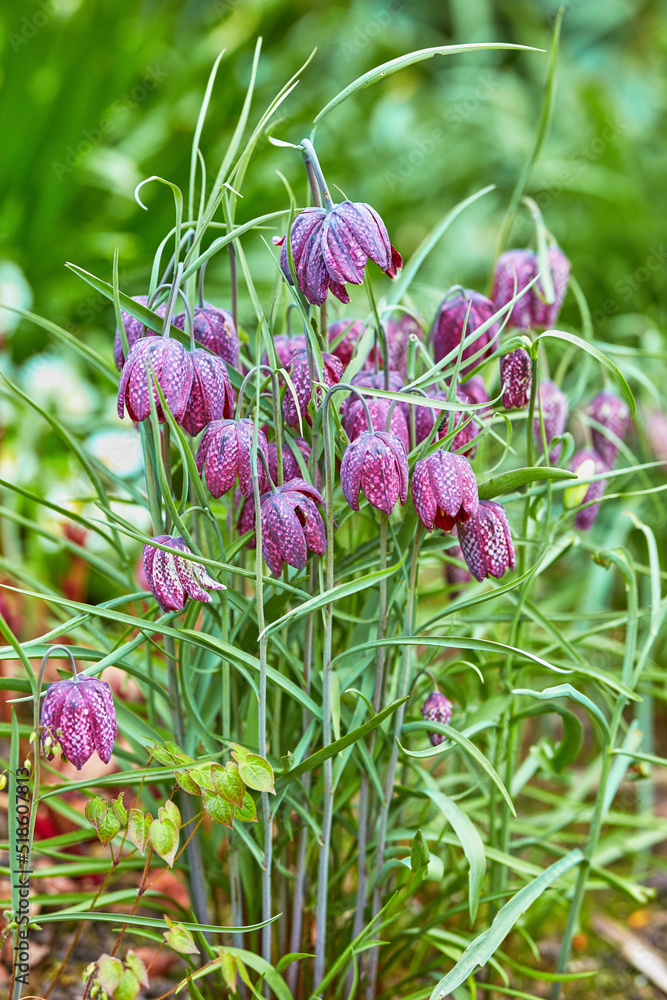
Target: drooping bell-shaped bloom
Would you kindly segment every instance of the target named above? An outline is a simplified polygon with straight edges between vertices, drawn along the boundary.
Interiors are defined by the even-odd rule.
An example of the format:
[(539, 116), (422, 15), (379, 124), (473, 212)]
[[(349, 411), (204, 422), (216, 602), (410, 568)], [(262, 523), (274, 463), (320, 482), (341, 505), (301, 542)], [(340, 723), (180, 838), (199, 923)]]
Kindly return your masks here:
[[(309, 444), (304, 438), (298, 437), (293, 439), (284, 438), (282, 444), (283, 480), (288, 481), (295, 478), (303, 478), (303, 473), (299, 465), (295, 452), (296, 449), (300, 453), (307, 469), (309, 464), (311, 449)], [(277, 484), (278, 476), (277, 446), (275, 442), (270, 442), (267, 450), (269, 470), (272, 481)]]
[[(424, 720), (448, 725), (450, 721), (452, 713), (452, 705), (445, 695), (436, 690), (431, 693), (423, 703), (421, 711)], [(430, 742), (434, 746), (439, 746), (448, 738), (443, 734), (435, 732), (428, 732)]]
[[(280, 367), (287, 368), (289, 365), (293, 355), (306, 349), (306, 339), (304, 335), (291, 335), (281, 334), (273, 337), (273, 342)], [(269, 365), (269, 356), (266, 350), (262, 357), (261, 363), (265, 365)]]
[[(295, 217), (290, 232), (290, 242), (297, 284), (309, 302), (318, 305), (323, 303), (329, 290), (344, 304), (350, 301), (345, 286), (347, 282), (358, 285), (362, 284), (367, 260), (372, 260), (390, 277), (394, 277), (402, 264), (402, 257), (391, 245), (384, 222), (370, 205), (345, 201), (330, 208), (307, 208)], [(293, 283), (289, 266), (286, 237), (274, 238), (274, 244), (282, 246), (280, 261), (281, 268), (288, 282)]]
[[(555, 437), (559, 437), (565, 432), (568, 415), (568, 400), (564, 393), (551, 380), (542, 380), (539, 385), (536, 401), (534, 423), (534, 433), (541, 449), (542, 441), (539, 413), (541, 408), (547, 446)], [(549, 458), (551, 462), (557, 461), (561, 453), (562, 446), (559, 444), (549, 452)]]
[[(380, 390), (385, 391), (385, 373), (381, 371), (361, 370), (350, 381), (350, 385)], [(343, 425), (348, 417), (348, 411), (361, 405), (357, 395), (352, 393), (343, 400), (340, 413)], [(398, 392), (404, 387), (404, 381), (399, 372), (390, 369), (387, 375), (388, 389), (392, 392)], [(409, 404), (400, 402), (396, 406), (403, 411), (407, 421), (409, 417)], [(367, 401), (373, 396), (365, 394)]]
[[(362, 403), (357, 397), (351, 396), (353, 402), (346, 410), (342, 424), (351, 442), (366, 430), (385, 430), (387, 417), (394, 401), (388, 399), (369, 399), (367, 405), (372, 425), (369, 429), (365, 410)], [(409, 431), (407, 421), (400, 403), (392, 407), (389, 431), (400, 438), (407, 454), (409, 450)]]
[[(444, 562), (444, 575), (446, 583), (452, 587), (459, 587), (473, 579), (468, 570), (451, 562)], [(463, 554), (459, 545), (455, 545), (447, 550), (447, 555), (463, 561)], [(452, 592), (452, 597), (456, 597), (460, 591), (458, 589)]]
[[(228, 363), (234, 368), (238, 368), (239, 356), (239, 341), (232, 315), (229, 311), (205, 302), (202, 306), (195, 306), (193, 313), (193, 329), (195, 341), (212, 353)], [(185, 312), (176, 316), (173, 322), (174, 326), (185, 331), (187, 327)]]
[[(309, 424), (313, 423), (308, 410), (308, 405), (313, 397), (313, 386), (310, 375), (310, 370), (307, 352), (303, 350), (294, 354), (291, 359), (290, 378), (295, 391), (299, 408), (288, 385), (283, 400), (283, 413), (286, 423), (290, 426), (294, 427), (298, 426), (299, 416)], [(343, 366), (340, 360), (332, 354), (323, 353), (322, 384), (329, 388), (339, 382), (343, 373)], [(324, 396), (324, 391), (319, 387), (315, 393), (315, 405), (319, 408)]]
[(505, 409), (523, 409), (529, 404), (532, 378), (530, 354), (522, 347), (500, 357), (500, 374), (502, 398), (502, 402)]
[(235, 396), (227, 370), (225, 360), (202, 349), (197, 349), (190, 354), (193, 371), (193, 378), (191, 390), (183, 417), (178, 422), (194, 437), (211, 421), (230, 418), (234, 415)]
[(342, 318), (330, 324), (328, 330), (330, 345), (338, 339), (338, 343), (331, 347), (331, 352), (340, 359), (344, 367), (348, 365), (352, 357), (358, 341), (367, 325), (360, 319)]
[[(140, 321), (125, 311), (121, 310), (121, 315), (128, 342), (128, 351), (142, 335), (143, 330), (147, 336), (153, 335), (153, 331), (147, 330)], [(114, 344), (114, 360), (118, 371), (122, 370), (125, 360), (119, 329), (117, 328), (115, 333)], [(163, 302), (152, 310), (159, 316), (164, 317), (166, 313), (167, 303)], [(148, 306), (148, 296), (133, 296), (133, 300), (141, 305)]]
[(461, 382), (457, 388), (457, 396), (460, 392), (460, 397), (463, 401), (477, 405), (489, 402), (489, 397), (485, 387), (484, 378), (480, 375), (476, 375), (463, 382)]
[(343, 456), (340, 472), (341, 487), (346, 500), (355, 511), (359, 509), (359, 494), (361, 490), (372, 506), (390, 515), (398, 498), (403, 506), (407, 500), (409, 472), (405, 448), (400, 438), (393, 434), (382, 431), (363, 432), (348, 445)]
[[(214, 420), (206, 426), (198, 447), (196, 459), (197, 468), (200, 474), (204, 473), (206, 484), (212, 496), (218, 498), (227, 493), (238, 479), (240, 491), (244, 497), (250, 496), (253, 491), (252, 472), (252, 450), (254, 425), (251, 419), (245, 418), (239, 420)], [(260, 492), (269, 487), (263, 462), (258, 454), (256, 469)], [(264, 432), (258, 428), (258, 451), (262, 451), (268, 459), (268, 446)]]
[(117, 732), (117, 726), (114, 705), (110, 687), (105, 681), (85, 675), (73, 674), (72, 678), (49, 684), (41, 711), (42, 745), (46, 758), (51, 761), (54, 757), (54, 751), (60, 748), (64, 759), (71, 761), (79, 771), (95, 752), (106, 765), (110, 761)]
[[(627, 431), (630, 420), (630, 412), (625, 402), (612, 392), (604, 391), (594, 397), (587, 407), (586, 412), (589, 417), (607, 430), (616, 438), (622, 441)], [(611, 436), (607, 436), (602, 430), (592, 427), (592, 434), (593, 447), (609, 470), (614, 465), (618, 451), (618, 446)]]
[(326, 533), (322, 517), (316, 505), (325, 503), (318, 490), (301, 478), (293, 478), (275, 490), (264, 493), (260, 500), (262, 539), (262, 552), (264, 559), (274, 575), (279, 576), (284, 563), (301, 570), (306, 564), (309, 550), (322, 556), (326, 550)]
[[(181, 611), (189, 598), (205, 603), (210, 602), (211, 598), (204, 588), (224, 591), (225, 586), (212, 578), (201, 564), (184, 558), (173, 552), (167, 552), (148, 543), (144, 546), (142, 558), (143, 569), (150, 589), (163, 611)], [(159, 544), (191, 555), (191, 551), (180, 536), (158, 535), (151, 540)]]
[[(496, 308), (493, 302), (473, 290), (462, 289), (452, 296), (444, 299), (436, 315), (431, 333), (431, 345), (435, 361), (439, 362), (453, 351), (457, 351), (462, 340), (471, 334), (494, 315)], [(463, 375), (470, 371), (495, 349), (499, 330), (498, 323), (493, 323), (485, 332), (481, 333), (463, 349), (460, 373)], [(470, 364), (465, 366), (464, 362), (483, 349), (487, 348)], [(466, 315), (468, 319), (464, 330)]]
[[(428, 437), (435, 422), (438, 426), (436, 438), (443, 439), (449, 432), (449, 424), (451, 411), (430, 409), (430, 407), (417, 405), (415, 419), (416, 444), (420, 443)], [(473, 442), (475, 437), (480, 433), (480, 428), (474, 419), (468, 419), (470, 415), (468, 412), (457, 410), (454, 417), (453, 424), (454, 429), (462, 425), (460, 430), (451, 441), (450, 450), (457, 451), (464, 449), (463, 454), (467, 457), (474, 457), (477, 447)], [(446, 394), (436, 390), (431, 390), (427, 393), (431, 398), (446, 401)], [(461, 402), (466, 404), (470, 402), (457, 386), (457, 399)]]
[(479, 581), (491, 575), (500, 579), (508, 569), (513, 569), (515, 564), (515, 554), (507, 516), (502, 505), (493, 501), (480, 500), (477, 514), (457, 525), (459, 540), (464, 559), (474, 577)]
[(121, 375), (118, 396), (118, 413), (120, 418), (124, 418), (125, 408), (133, 422), (139, 422), (150, 416), (150, 403), (151, 391), (155, 401), (158, 421), (162, 423), (165, 419), (158, 394), (152, 378), (151, 367), (173, 417), (180, 422), (184, 415), (190, 396), (194, 375), (194, 369), (192, 357), (179, 342), (172, 338), (151, 336), (137, 340), (130, 350)]
[(423, 525), (430, 531), (435, 527), (449, 532), (456, 523), (461, 523), (477, 513), (479, 505), (477, 482), (473, 471), (467, 458), (441, 449), (415, 464), (412, 481), (412, 492), (415, 509)]
[[(609, 467), (601, 456), (594, 449), (583, 449), (573, 456), (571, 467), (573, 471), (577, 472), (584, 463), (588, 462), (592, 475), (598, 475), (608, 471)], [(590, 530), (596, 520), (600, 507), (600, 503), (591, 503), (592, 505), (578, 509), (575, 517), (575, 526), (581, 530)], [(606, 480), (597, 480), (590, 483), (581, 504), (586, 504), (592, 501), (600, 499), (603, 495), (607, 484)], [(589, 478), (583, 474), (581, 478)]]
[[(409, 339), (412, 334), (420, 340), (424, 340), (421, 327), (416, 318), (409, 313), (401, 312), (389, 317), (386, 324), (386, 331), (390, 369), (397, 370), (405, 379), (407, 371), (407, 352)], [(378, 344), (378, 348), (372, 347), (368, 356), (365, 367), (374, 369), (377, 355), (378, 366), (383, 367), (382, 352)]]
[[(547, 252), (554, 292), (554, 302), (550, 304), (545, 301), (543, 279), (539, 280), (514, 304), (507, 325), (523, 330), (553, 327), (561, 308), (570, 276), (570, 263), (558, 246), (551, 246)], [(504, 306), (534, 278), (541, 270), (536, 252), (528, 249), (516, 249), (505, 252), (499, 259), (495, 269), (492, 298), (497, 308)]]

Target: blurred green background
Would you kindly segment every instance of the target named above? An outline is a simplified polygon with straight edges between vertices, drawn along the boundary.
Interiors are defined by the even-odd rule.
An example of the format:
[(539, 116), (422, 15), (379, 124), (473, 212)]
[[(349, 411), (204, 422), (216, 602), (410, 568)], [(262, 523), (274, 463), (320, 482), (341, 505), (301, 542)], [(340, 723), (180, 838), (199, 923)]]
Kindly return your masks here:
[[(241, 107), (256, 37), (262, 34), (264, 46), (251, 124), (317, 45), (318, 52), (269, 132), (299, 142), (319, 109), (347, 83), (380, 62), (415, 48), (481, 40), (509, 41), (548, 48), (556, 9), (552, 3), (474, 0), (192, 0), (175, 3), (98, 0), (24, 0), (2, 6), (0, 258), (19, 264), (33, 290), (35, 310), (101, 345), (114, 327), (111, 308), (62, 266), (68, 259), (110, 280), (113, 247), (120, 246), (122, 287), (132, 295), (144, 291), (154, 250), (174, 217), (168, 188), (145, 188), (146, 213), (133, 201), (134, 186), (155, 172), (186, 187), (192, 134), (210, 68), (218, 52), (226, 47), (202, 143), (211, 175), (217, 168)], [(549, 227), (569, 255), (597, 323), (597, 337), (633, 344), (662, 324), (667, 276), (665, 90), (666, 11), (659, 3), (624, 0), (568, 0), (565, 5), (556, 107), (550, 134), (529, 185)], [(547, 66), (546, 53), (478, 52), (422, 62), (357, 95), (332, 114), (319, 131), (318, 152), (328, 178), (354, 200), (369, 200), (384, 216), (394, 243), (407, 258), (437, 219), (462, 198), (492, 182), (499, 190), (479, 202), (456, 224), (420, 273), (425, 316), (436, 293), (455, 281), (485, 290), (504, 207), (532, 142)], [(265, 139), (249, 169), (238, 214), (239, 222), (286, 205), (280, 169), (305, 197), (301, 159), (291, 150), (273, 148)], [(45, 345), (45, 333), (24, 322), (11, 345), (15, 362)], [(273, 288), (275, 272), (257, 235), (246, 247), (259, 282)], [(222, 305), (227, 285), (226, 254), (209, 267), (207, 296)], [(511, 243), (522, 245), (531, 233), (525, 212), (514, 229)], [(578, 324), (576, 305), (570, 295), (563, 320)], [(16, 272), (0, 271), (0, 292)]]

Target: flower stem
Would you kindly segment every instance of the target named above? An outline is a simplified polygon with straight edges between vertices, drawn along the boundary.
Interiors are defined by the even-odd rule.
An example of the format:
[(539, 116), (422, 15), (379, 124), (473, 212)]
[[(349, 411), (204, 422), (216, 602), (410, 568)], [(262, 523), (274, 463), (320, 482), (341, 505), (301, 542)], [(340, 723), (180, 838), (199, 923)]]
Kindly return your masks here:
[(317, 188), (319, 191), (326, 211), (333, 209), (334, 204), (329, 193), (325, 179), (312, 143), (308, 139), (304, 139), (301, 144), (304, 163), (311, 183), (311, 190), (315, 191), (315, 186), (310, 179), (314, 176)]

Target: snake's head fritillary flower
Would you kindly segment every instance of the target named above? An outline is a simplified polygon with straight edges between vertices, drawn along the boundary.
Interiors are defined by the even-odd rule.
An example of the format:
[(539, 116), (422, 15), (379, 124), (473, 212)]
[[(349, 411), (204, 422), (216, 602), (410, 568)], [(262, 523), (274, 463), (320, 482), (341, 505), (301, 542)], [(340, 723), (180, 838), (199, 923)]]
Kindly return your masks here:
[[(549, 380), (544, 380), (540, 382), (536, 400), (534, 423), (534, 434), (541, 448), (542, 440), (539, 413), (541, 409), (547, 446), (555, 437), (559, 437), (565, 432), (569, 410), (567, 397), (556, 384)], [(560, 456), (562, 448), (560, 443), (548, 453), (550, 462), (557, 461)]]
[(225, 361), (220, 357), (202, 349), (197, 349), (190, 354), (193, 371), (193, 378), (191, 390), (185, 411), (179, 422), (187, 432), (194, 436), (200, 432), (211, 421), (234, 417), (235, 396), (228, 373)]
[(51, 761), (54, 757), (54, 750), (59, 747), (64, 758), (71, 761), (79, 771), (95, 752), (106, 765), (110, 761), (117, 732), (117, 727), (113, 699), (109, 685), (104, 681), (85, 675), (74, 674), (71, 679), (62, 680), (49, 685), (41, 710), (42, 745), (46, 758)]
[[(431, 333), (431, 344), (435, 361), (438, 362), (458, 348), (462, 341), (493, 316), (496, 310), (493, 302), (473, 290), (462, 289), (451, 296), (444, 299), (436, 315)], [(470, 371), (494, 350), (500, 327), (494, 322), (485, 332), (481, 333), (463, 349), (460, 374), (463, 375)], [(463, 363), (486, 347), (473, 363), (467, 365)]]
[[(554, 291), (554, 303), (546, 303), (542, 279), (538, 280), (514, 305), (508, 320), (508, 325), (524, 330), (552, 327), (557, 320), (568, 285), (570, 273), (570, 263), (558, 246), (551, 246), (547, 253)], [(504, 306), (519, 292), (529, 284), (541, 270), (536, 252), (528, 249), (515, 249), (506, 252), (499, 259), (495, 269), (492, 298), (498, 308)]]
[[(424, 339), (420, 324), (413, 315), (401, 311), (389, 317), (386, 324), (386, 331), (389, 361), (389, 368), (398, 372), (405, 379), (407, 371), (407, 352), (409, 339), (412, 334), (419, 340)], [(371, 348), (366, 361), (364, 367), (374, 369), (377, 358), (378, 367), (383, 367), (382, 351), (379, 346)]]
[(332, 353), (341, 360), (342, 364), (346, 368), (352, 357), (358, 341), (367, 325), (361, 319), (343, 318), (330, 324), (328, 330), (330, 345), (337, 341), (331, 349)]
[(507, 516), (503, 507), (498, 502), (480, 500), (477, 514), (457, 525), (459, 540), (464, 559), (471, 573), (479, 582), (490, 575), (500, 579), (508, 569), (513, 569), (515, 564), (515, 554)]
[[(196, 463), (200, 475), (204, 472), (206, 484), (212, 496), (218, 498), (227, 493), (232, 487), (238, 478), (240, 491), (244, 497), (248, 497), (253, 491), (251, 458), (254, 426), (252, 420), (245, 418), (239, 420), (226, 419), (213, 421), (207, 425), (201, 438), (197, 452)], [(256, 469), (260, 492), (266, 490), (268, 483), (263, 462), (258, 454)], [(258, 428), (258, 449), (268, 457), (268, 446), (264, 432)]]
[(489, 402), (489, 397), (485, 387), (484, 378), (480, 375), (470, 377), (467, 381), (460, 383), (457, 389), (457, 394), (462, 401), (478, 405)]
[[(607, 430), (617, 439), (623, 440), (627, 431), (630, 420), (630, 412), (625, 402), (612, 392), (604, 391), (595, 396), (586, 409), (587, 415)], [(618, 446), (612, 438), (599, 429), (592, 427), (592, 440), (594, 449), (609, 469), (614, 465), (618, 451)]]
[(478, 490), (475, 475), (467, 458), (441, 449), (415, 464), (412, 481), (412, 492), (415, 509), (421, 521), (430, 532), (435, 527), (449, 532), (456, 523), (461, 523), (477, 513), (479, 505)]
[[(141, 322), (125, 311), (120, 311), (128, 342), (128, 351), (142, 335), (142, 331), (149, 336), (153, 333), (144, 328)], [(119, 329), (117, 328), (115, 333), (114, 344), (114, 360), (118, 371), (122, 370), (125, 360)], [(164, 317), (166, 313), (167, 303), (163, 302), (153, 310), (158, 316)], [(144, 306), (148, 305), (148, 296), (133, 296), (134, 301)]]
[[(288, 385), (283, 400), (283, 414), (286, 422), (289, 426), (296, 427), (299, 421), (299, 413), (308, 424), (312, 423), (308, 409), (308, 405), (313, 397), (313, 384), (311, 380), (309, 362), (307, 352), (303, 350), (294, 354), (291, 359), (290, 377), (297, 397), (298, 406)], [(343, 365), (339, 358), (334, 355), (323, 353), (322, 384), (329, 388), (339, 382), (343, 373)], [(315, 394), (315, 404), (319, 409), (324, 395), (322, 388), (317, 388)]]
[[(609, 467), (604, 459), (594, 449), (583, 449), (573, 456), (571, 465), (572, 471), (578, 472), (584, 463), (589, 463), (590, 475), (598, 475), (608, 471)], [(600, 503), (591, 503), (589, 507), (581, 507), (577, 512), (575, 518), (575, 526), (581, 530), (591, 530), (599, 512)], [(582, 501), (582, 505), (601, 498), (606, 488), (607, 482), (603, 480), (597, 480), (590, 483)], [(582, 474), (582, 478), (589, 477)]]
[[(144, 546), (142, 558), (143, 569), (150, 589), (163, 611), (181, 611), (189, 598), (208, 604), (211, 598), (204, 588), (224, 591), (225, 586), (212, 578), (201, 564), (180, 556), (175, 552), (167, 552), (148, 543)], [(182, 538), (178, 536), (160, 535), (154, 537), (151, 541), (185, 553), (193, 554)]]
[[(274, 337), (273, 341), (279, 365), (284, 368), (288, 367), (294, 354), (301, 351), (305, 351), (306, 347), (306, 339), (304, 335), (289, 335), (281, 334)], [(261, 363), (265, 365), (269, 365), (269, 359), (268, 352), (264, 351)]]
[(326, 550), (326, 535), (323, 519), (315, 504), (325, 504), (318, 490), (301, 478), (296, 477), (286, 482), (275, 490), (264, 493), (260, 500), (262, 536), (262, 554), (267, 564), (275, 576), (280, 576), (284, 562), (297, 569), (303, 569), (306, 564), (309, 550), (322, 556)]
[[(303, 473), (298, 461), (296, 452), (299, 451), (307, 470), (309, 465), (311, 450), (309, 443), (302, 437), (284, 438), (282, 444), (283, 481), (298, 478), (303, 478)], [(277, 444), (271, 441), (268, 445), (268, 458), (269, 472), (273, 482), (277, 483), (278, 475)], [(317, 485), (319, 490), (321, 482), (321, 474), (318, 468), (317, 473)]]
[(176, 339), (153, 336), (138, 339), (129, 351), (121, 376), (118, 395), (118, 414), (122, 419), (126, 410), (134, 423), (144, 421), (150, 414), (150, 397), (151, 391), (155, 401), (158, 420), (161, 424), (165, 419), (158, 394), (152, 378), (151, 367), (173, 417), (180, 422), (185, 413), (193, 383), (194, 371), (192, 357)]
[[(351, 380), (350, 384), (354, 386), (376, 389), (384, 391), (385, 387), (385, 373), (381, 371), (360, 370)], [(345, 427), (349, 411), (361, 405), (357, 395), (352, 393), (343, 400), (340, 412), (342, 422)], [(389, 391), (398, 392), (404, 387), (404, 379), (398, 371), (390, 369), (387, 375)], [(409, 407), (407, 403), (398, 403), (396, 408), (403, 411), (407, 423), (409, 419)], [(371, 397), (365, 394), (368, 401)], [(376, 426), (378, 430), (384, 428)]]
[(343, 456), (340, 472), (341, 487), (346, 500), (355, 511), (359, 509), (359, 494), (361, 490), (372, 506), (390, 515), (398, 499), (404, 506), (407, 500), (409, 472), (405, 448), (400, 438), (393, 434), (382, 431), (362, 433), (348, 445)]
[(531, 387), (531, 357), (524, 348), (518, 348), (500, 358), (500, 374), (502, 397), (502, 402), (505, 409), (524, 409), (529, 403)]
[[(369, 429), (363, 403), (356, 397), (351, 397), (354, 402), (346, 409), (342, 424), (351, 442), (362, 433), (369, 430), (385, 430), (387, 417), (392, 406), (392, 401), (388, 399), (369, 399), (367, 405), (372, 425)], [(389, 431), (394, 435), (400, 438), (407, 454), (409, 450), (409, 433), (408, 424), (401, 404), (394, 405), (391, 415)]]
[[(237, 370), (239, 361), (239, 340), (232, 315), (229, 311), (205, 302), (200, 306), (195, 306), (193, 313), (193, 326), (194, 338), (197, 343), (232, 366)], [(182, 312), (173, 319), (173, 325), (182, 330), (186, 331), (186, 314)]]
[[(346, 201), (329, 208), (307, 208), (295, 217), (290, 232), (291, 249), (298, 286), (310, 303), (319, 305), (323, 303), (329, 290), (344, 304), (350, 301), (345, 286), (347, 282), (360, 285), (363, 281), (366, 264), (370, 258), (392, 279), (402, 265), (402, 257), (391, 245), (384, 222), (369, 204)], [(274, 240), (274, 244), (282, 246), (280, 261), (282, 270), (289, 283), (293, 284), (289, 266), (286, 237)]]
[[(426, 406), (417, 405), (415, 420), (416, 443), (419, 444), (427, 438), (433, 429), (434, 421), (438, 424), (436, 438), (443, 439), (449, 432), (450, 411), (438, 411)], [(463, 449), (463, 454), (470, 459), (476, 454), (477, 446), (473, 443), (475, 438), (480, 432), (480, 428), (474, 419), (469, 419), (469, 413), (456, 410), (453, 422), (454, 429), (462, 425), (459, 431), (452, 440), (450, 445), (451, 451), (459, 451)], [(433, 390), (428, 393), (431, 398), (446, 401), (446, 395), (439, 391)], [(460, 402), (468, 404), (470, 400), (457, 388), (456, 396)]]
[[(452, 713), (452, 703), (439, 691), (433, 691), (425, 700), (421, 709), (422, 715), (424, 720), (448, 725), (450, 721)], [(446, 739), (446, 735), (435, 732), (429, 732), (428, 735), (432, 746), (440, 746)]]

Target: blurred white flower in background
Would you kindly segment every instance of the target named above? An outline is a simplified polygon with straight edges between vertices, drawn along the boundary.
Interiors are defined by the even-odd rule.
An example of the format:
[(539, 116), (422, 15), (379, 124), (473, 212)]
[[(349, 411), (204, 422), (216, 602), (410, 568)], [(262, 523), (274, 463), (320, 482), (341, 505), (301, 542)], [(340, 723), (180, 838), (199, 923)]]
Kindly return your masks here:
[[(33, 302), (33, 295), (32, 290), (21, 268), (12, 261), (3, 258), (0, 262), (0, 303), (6, 306), (16, 307), (27, 310), (31, 309)], [(20, 315), (7, 309), (0, 308), (0, 337), (10, 334), (22, 319)]]
[(95, 432), (88, 437), (85, 442), (85, 447), (95, 458), (115, 475), (125, 479), (133, 478), (141, 473), (143, 469), (143, 456), (140, 435), (135, 429), (107, 428)]
[(31, 356), (21, 367), (19, 376), (23, 389), (44, 408), (53, 407), (59, 416), (72, 421), (82, 421), (96, 409), (98, 401), (97, 394), (92, 386), (83, 378), (74, 365), (64, 358), (51, 352), (45, 352)]

